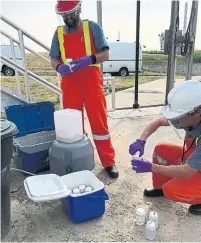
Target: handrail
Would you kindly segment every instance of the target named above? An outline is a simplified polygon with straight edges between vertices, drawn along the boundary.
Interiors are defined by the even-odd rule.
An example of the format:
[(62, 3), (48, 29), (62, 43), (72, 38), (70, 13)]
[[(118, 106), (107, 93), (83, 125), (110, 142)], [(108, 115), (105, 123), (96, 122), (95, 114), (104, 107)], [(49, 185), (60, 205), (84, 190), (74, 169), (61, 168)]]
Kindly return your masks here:
[[(24, 35), (40, 46), (44, 48), (46, 51), (50, 51), (50, 48), (44, 44), (28, 33), (16, 24), (11, 21), (4, 16), (2, 14), (0, 17), (2, 21), (9, 25), (18, 31), (18, 33), (19, 41), (14, 38), (8, 34), (1, 30), (1, 34), (7, 37), (10, 41), (11, 47), (13, 46), (13, 42), (15, 42), (20, 46), (22, 57), (24, 79), (26, 93), (27, 101), (30, 102), (31, 100), (30, 93), (30, 89), (28, 75), (29, 77), (30, 72), (28, 72), (26, 57), (25, 53), (25, 49), (29, 51), (35, 55), (41, 58), (50, 64), (50, 60), (42, 55), (36, 52), (30, 48), (26, 46), (25, 47), (23, 35), (24, 37)], [(17, 90), (19, 94), (21, 93), (21, 89), (20, 85), (18, 72), (19, 68), (16, 69)], [(63, 107), (62, 100), (62, 96), (63, 95), (59, 94), (60, 104), (61, 109)], [(11, 48), (13, 60), (16, 60), (15, 55), (15, 51), (14, 53), (13, 48)], [(60, 87), (59, 82), (59, 77), (57, 72), (57, 79), (58, 87)], [(43, 80), (45, 79), (40, 79), (40, 78), (36, 81)]]
[[(25, 45), (24, 44), (25, 49), (36, 55), (41, 58), (50, 63), (50, 60), (47, 58), (36, 52), (32, 49), (28, 47)], [(8, 34), (1, 30), (0, 33), (6, 37), (10, 39), (10, 38), (16, 43), (19, 45), (20, 45), (20, 42)]]
[(2, 20), (6, 23), (11, 26), (18, 31), (18, 30), (22, 30), (21, 31), (25, 36), (29, 38), (42, 47), (48, 51), (51, 49), (49, 47), (45, 45), (34, 37), (28, 33), (20, 27), (5, 17), (5, 16), (2, 15), (0, 16)]
[[(61, 89), (56, 86), (53, 84), (49, 82), (32, 72), (28, 70), (29, 71), (27, 71), (30, 78), (31, 78), (35, 81), (40, 82), (40, 83), (54, 91), (56, 93), (60, 95), (61, 93)], [(25, 72), (25, 68), (21, 67), (21, 66), (14, 62), (10, 59), (1, 54), (0, 53), (0, 57), (3, 62), (10, 66), (12, 66), (12, 68), (17, 68), (20, 73), (24, 73)]]

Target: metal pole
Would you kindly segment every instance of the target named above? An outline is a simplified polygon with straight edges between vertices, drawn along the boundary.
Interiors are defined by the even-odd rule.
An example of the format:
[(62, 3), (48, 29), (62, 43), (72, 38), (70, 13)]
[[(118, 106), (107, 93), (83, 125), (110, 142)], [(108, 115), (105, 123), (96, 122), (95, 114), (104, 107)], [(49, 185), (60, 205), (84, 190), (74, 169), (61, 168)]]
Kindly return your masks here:
[(177, 14), (179, 3), (179, 1), (172, 1), (171, 10), (171, 18), (169, 32), (169, 49), (168, 60), (167, 75), (166, 92), (165, 103), (167, 106), (167, 98), (168, 94), (173, 87), (174, 87), (175, 75), (175, 68), (176, 50), (176, 42), (175, 44), (176, 36), (176, 31), (177, 25), (176, 27)]
[[(21, 93), (21, 88), (19, 74), (17, 69), (15, 69), (16, 81), (17, 87), (17, 91), (20, 95)], [(12, 38), (9, 38), (10, 42), (11, 49), (13, 61), (16, 62), (16, 58), (14, 44)]]
[(30, 102), (31, 102), (30, 90), (29, 81), (27, 69), (27, 65), (25, 53), (25, 49), (24, 45), (23, 34), (21, 30), (18, 30), (19, 38), (20, 45), (22, 57), (23, 66), (25, 70), (24, 75), (25, 88), (26, 92), (27, 101)]
[(188, 8), (188, 4), (186, 1), (185, 6), (184, 15), (184, 19), (183, 32), (183, 36), (185, 34), (186, 30), (187, 16)]
[[(101, 28), (102, 28), (102, 0), (97, 0), (97, 21)], [(101, 72), (103, 72), (103, 62), (101, 65)]]
[(115, 95), (116, 83), (115, 79), (112, 79), (111, 83), (112, 89), (112, 110), (115, 110)]
[(193, 57), (195, 44), (196, 30), (197, 25), (198, 7), (198, 1), (193, 1), (192, 4), (191, 12), (192, 20), (191, 39), (191, 43), (189, 47), (189, 50), (186, 61), (187, 61), (186, 69), (186, 73), (185, 80), (190, 80), (192, 76), (192, 71)]
[(136, 49), (135, 66), (135, 84), (134, 88), (135, 92), (134, 97), (134, 101), (133, 108), (139, 108), (138, 97), (138, 85), (139, 69), (139, 44), (140, 28), (140, 1), (137, 1), (137, 8), (136, 25)]

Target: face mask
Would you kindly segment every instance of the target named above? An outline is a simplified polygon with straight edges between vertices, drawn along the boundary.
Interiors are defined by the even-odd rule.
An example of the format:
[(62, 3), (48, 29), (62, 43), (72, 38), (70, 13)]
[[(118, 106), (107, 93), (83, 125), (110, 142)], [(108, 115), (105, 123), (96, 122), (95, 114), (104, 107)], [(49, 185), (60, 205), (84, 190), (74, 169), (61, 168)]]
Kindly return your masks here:
[(177, 129), (185, 129), (181, 127), (179, 123), (179, 120), (170, 120), (168, 121), (170, 125)]

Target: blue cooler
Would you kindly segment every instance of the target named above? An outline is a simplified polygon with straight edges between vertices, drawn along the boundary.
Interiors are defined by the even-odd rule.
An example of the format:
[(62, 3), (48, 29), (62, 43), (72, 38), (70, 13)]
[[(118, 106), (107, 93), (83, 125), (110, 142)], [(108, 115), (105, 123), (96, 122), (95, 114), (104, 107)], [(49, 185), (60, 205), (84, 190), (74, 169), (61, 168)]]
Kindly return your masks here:
[(76, 172), (62, 177), (64, 183), (68, 188), (72, 190), (80, 185), (84, 185), (92, 187), (94, 189), (90, 192), (81, 194), (71, 194), (67, 197), (62, 199), (62, 205), (65, 212), (68, 216), (71, 221), (75, 223), (82, 223), (93, 219), (99, 217), (103, 215), (105, 211), (105, 201), (110, 199), (109, 198), (104, 189), (104, 184), (90, 171), (79, 171), (81, 172)]
[[(55, 174), (32, 176), (25, 179), (24, 182), (25, 189), (29, 198), (36, 202), (42, 202), (51, 201), (55, 200), (62, 199), (62, 204), (64, 211), (72, 222), (76, 224), (83, 223), (88, 221), (102, 216), (105, 212), (105, 201), (110, 199), (109, 198), (104, 189), (104, 184), (90, 171), (80, 171), (65, 175), (61, 177)], [(72, 193), (72, 190), (79, 187), (81, 185), (92, 187), (92, 191), (75, 194)]]
[(54, 105), (50, 102), (40, 102), (36, 103), (26, 104), (19, 105), (9, 106), (5, 108), (7, 119), (15, 124), (19, 130), (18, 134), (14, 137), (13, 141), (15, 149), (15, 157), (17, 160), (17, 167), (22, 170), (27, 172), (34, 173), (34, 174), (42, 171), (49, 170), (49, 149), (56, 138), (54, 122)]

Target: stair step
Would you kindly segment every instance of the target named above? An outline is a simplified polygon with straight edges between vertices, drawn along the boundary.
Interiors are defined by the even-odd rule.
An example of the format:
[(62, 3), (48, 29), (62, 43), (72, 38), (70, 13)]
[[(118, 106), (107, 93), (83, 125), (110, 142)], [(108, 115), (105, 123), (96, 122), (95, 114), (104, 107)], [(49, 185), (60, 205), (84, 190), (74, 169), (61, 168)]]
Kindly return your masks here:
[(1, 83), (1, 112), (4, 113), (5, 113), (5, 107), (13, 105), (18, 105), (24, 103), (29, 103), (25, 100), (27, 99), (22, 95), (16, 92), (16, 91), (3, 86)]

